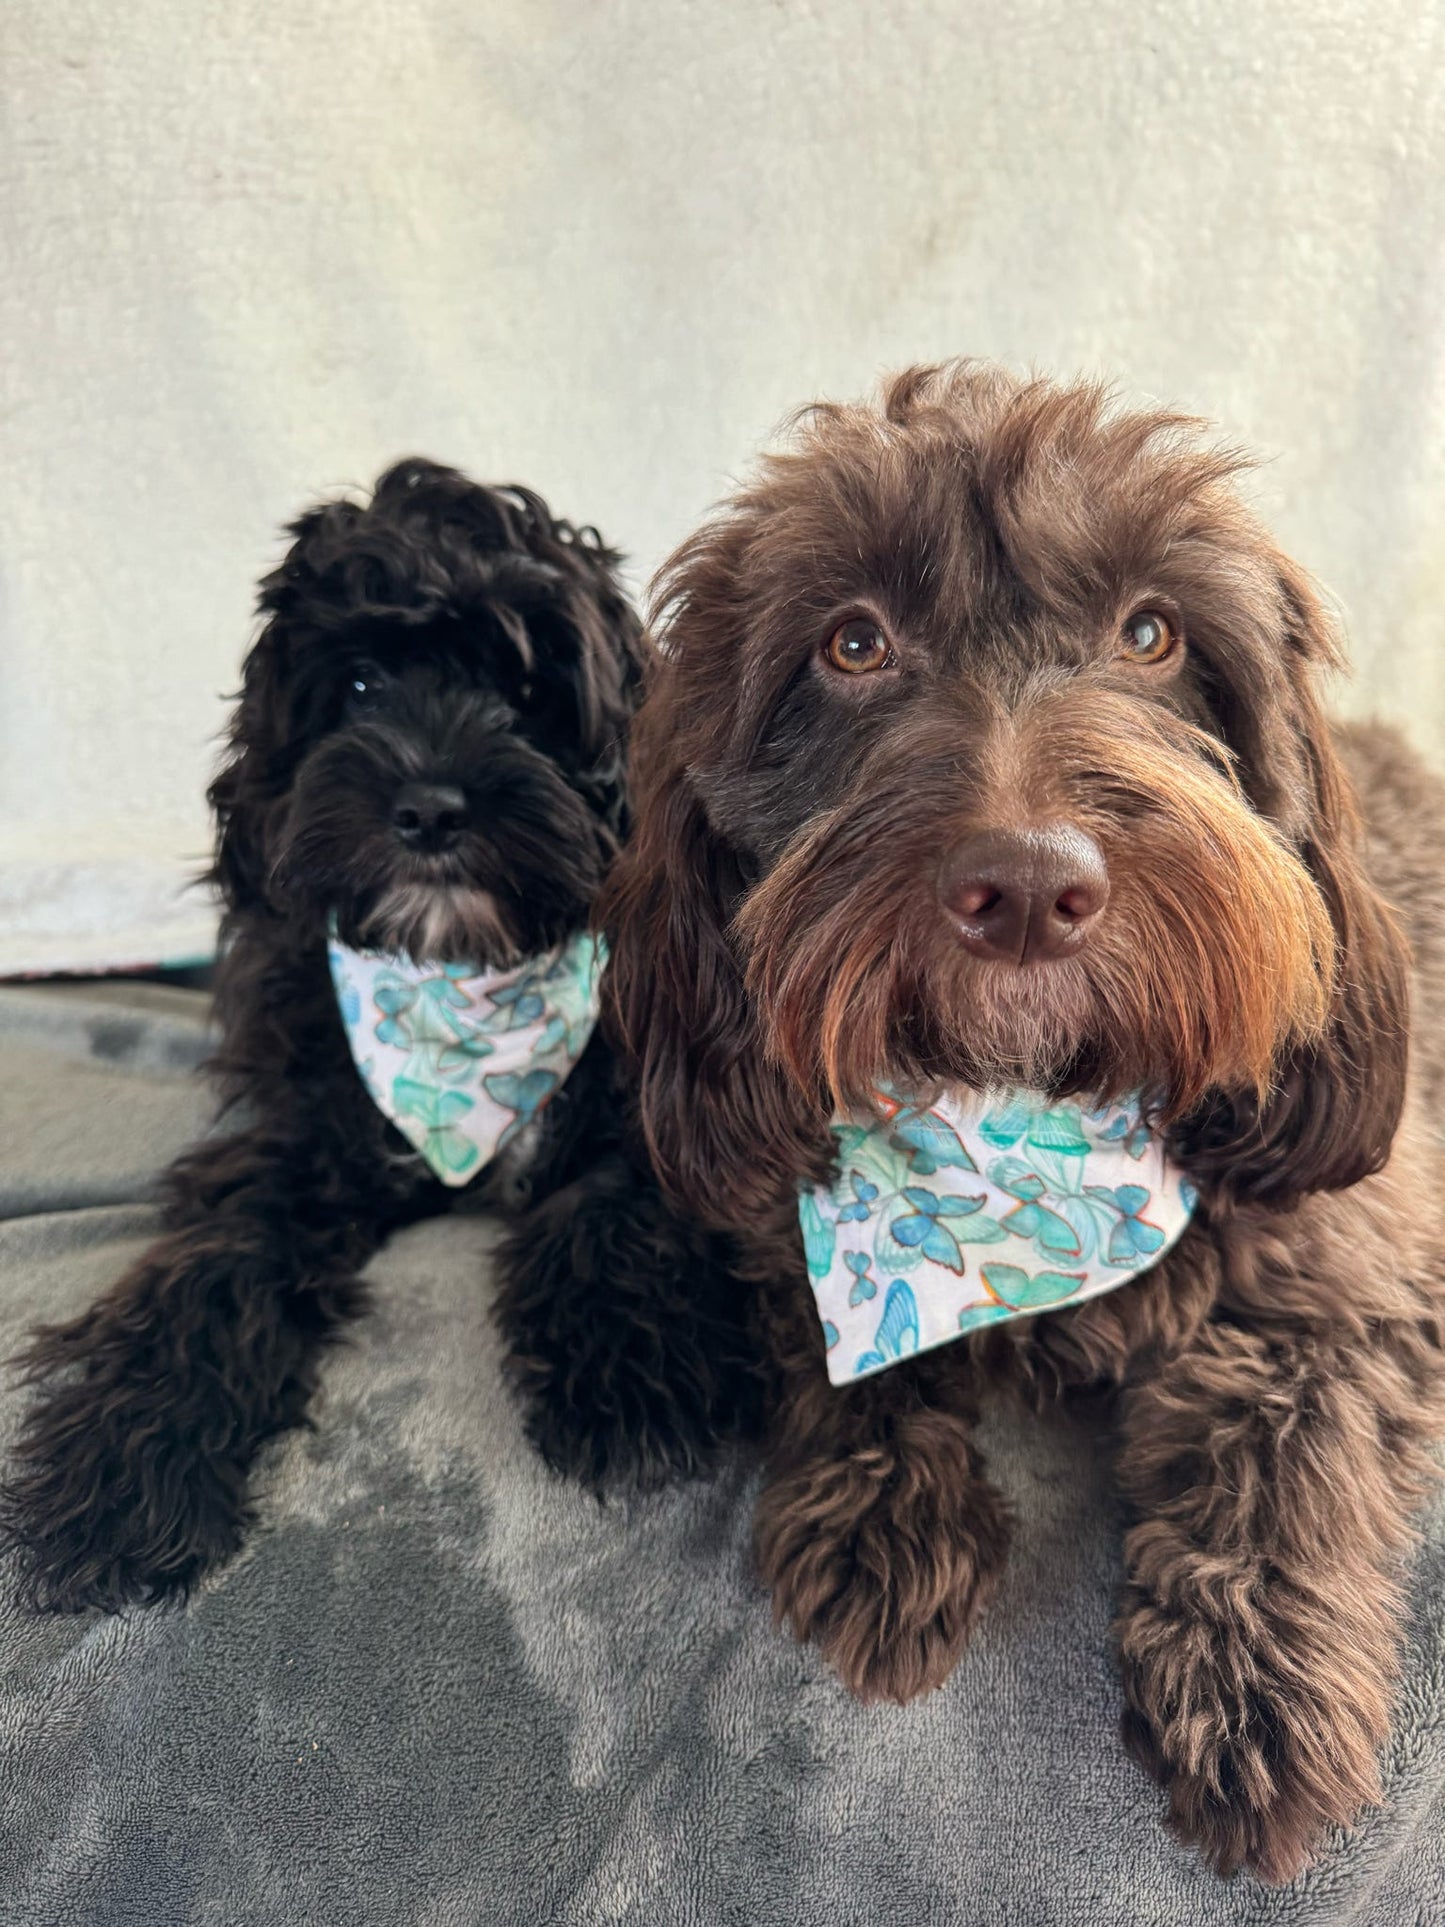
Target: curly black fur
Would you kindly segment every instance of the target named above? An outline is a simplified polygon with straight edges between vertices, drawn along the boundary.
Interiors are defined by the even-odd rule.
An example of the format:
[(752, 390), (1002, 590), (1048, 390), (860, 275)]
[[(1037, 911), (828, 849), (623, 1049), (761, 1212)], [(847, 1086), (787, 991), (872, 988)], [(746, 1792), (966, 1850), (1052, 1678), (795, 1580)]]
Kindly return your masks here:
[[(700, 1469), (721, 1430), (742, 1422), (746, 1374), (728, 1274), (713, 1244), (675, 1220), (622, 1140), (625, 1094), (606, 1044), (595, 1039), (520, 1151), (504, 1153), (457, 1199), (373, 1106), (356, 1074), (334, 1001), (324, 944), (329, 916), (349, 943), (495, 963), (544, 950), (584, 923), (623, 826), (625, 737), (639, 678), (639, 630), (600, 538), (556, 519), (529, 490), (484, 488), (443, 467), (412, 459), (382, 476), (368, 505), (334, 501), (300, 517), (286, 561), (261, 584), (262, 631), (247, 661), (226, 764), (210, 792), (220, 833), (213, 875), (227, 905), (216, 1004), (223, 1039), (212, 1065), (235, 1128), (190, 1150), (166, 1176), (162, 1236), (123, 1279), (77, 1320), (39, 1330), (20, 1362), (39, 1389), (0, 1494), (0, 1531), (21, 1549), (24, 1591), (41, 1609), (115, 1608), (186, 1591), (208, 1566), (236, 1550), (248, 1523), (247, 1473), (262, 1442), (304, 1419), (324, 1346), (365, 1303), (358, 1271), (394, 1228), (453, 1207), (502, 1209), (512, 1221), (500, 1252), (496, 1310), (533, 1437), (552, 1464), (595, 1485)], [(400, 839), (391, 814), (400, 785), (450, 785), (465, 796), (465, 822), (448, 849), (419, 850)]]

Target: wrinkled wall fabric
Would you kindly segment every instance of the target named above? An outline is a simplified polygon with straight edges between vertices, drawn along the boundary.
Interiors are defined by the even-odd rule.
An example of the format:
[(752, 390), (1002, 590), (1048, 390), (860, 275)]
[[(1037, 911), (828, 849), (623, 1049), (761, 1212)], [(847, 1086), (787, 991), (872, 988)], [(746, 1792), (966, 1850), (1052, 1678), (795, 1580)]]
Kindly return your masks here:
[(274, 0), (10, 0), (0, 24), (0, 450), (0, 968), (203, 947), (207, 907), (172, 899), (207, 844), (202, 792), (245, 641), (254, 576), (278, 554), (277, 524), (316, 491), (365, 482), (399, 453), (432, 452), (492, 479), (523, 478), (630, 550), (640, 581), (791, 407), (816, 394), (857, 395), (892, 365), (966, 350), (1058, 371), (1109, 371), (1129, 394), (1206, 413), (1267, 457), (1254, 492), (1287, 544), (1326, 581), (1347, 619), (1359, 672), (1348, 702), (1403, 717), (1423, 746), (1445, 752), (1440, 606), (1445, 600), (1445, 14), (1435, 0), (1301, 0), (1291, 7), (1070, 0), (900, 0), (900, 5), (506, 0), (321, 0), (301, 10)]

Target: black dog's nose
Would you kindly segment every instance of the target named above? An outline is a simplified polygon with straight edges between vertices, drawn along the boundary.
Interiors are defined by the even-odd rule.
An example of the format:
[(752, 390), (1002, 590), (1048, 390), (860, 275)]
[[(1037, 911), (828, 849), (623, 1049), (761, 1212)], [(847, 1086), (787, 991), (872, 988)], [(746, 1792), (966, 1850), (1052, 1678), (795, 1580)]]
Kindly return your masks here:
[(988, 831), (966, 838), (945, 856), (939, 875), (939, 899), (956, 920), (964, 945), (978, 956), (1022, 964), (1047, 961), (1076, 954), (1086, 942), (1109, 896), (1109, 880), (1103, 852), (1091, 835), (1065, 825), (1016, 831)]
[(391, 813), (391, 823), (399, 839), (413, 850), (430, 853), (444, 851), (456, 843), (468, 820), (467, 798), (460, 788), (449, 785), (416, 783), (403, 786), (394, 797)]

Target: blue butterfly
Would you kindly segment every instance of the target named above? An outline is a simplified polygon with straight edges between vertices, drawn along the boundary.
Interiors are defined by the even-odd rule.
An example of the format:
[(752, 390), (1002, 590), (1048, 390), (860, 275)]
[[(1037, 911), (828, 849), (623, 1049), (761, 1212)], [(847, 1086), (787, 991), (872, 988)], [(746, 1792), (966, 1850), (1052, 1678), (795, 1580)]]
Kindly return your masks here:
[(882, 1317), (875, 1333), (875, 1349), (861, 1354), (855, 1363), (854, 1372), (859, 1375), (915, 1353), (919, 1343), (919, 1322), (917, 1305), (913, 1292), (903, 1280), (895, 1278), (890, 1284)]
[(861, 1303), (876, 1297), (877, 1283), (869, 1274), (870, 1259), (867, 1253), (849, 1252), (844, 1254), (845, 1265), (854, 1275), (854, 1281), (849, 1294), (849, 1306), (855, 1308)]
[(533, 1069), (524, 1073), (494, 1073), (483, 1078), (483, 1087), (499, 1106), (517, 1113), (499, 1137), (497, 1145), (498, 1152), (529, 1124), (558, 1087), (559, 1080), (555, 1072)]
[(376, 1028), (376, 1036), (379, 1042), (409, 1047), (412, 1041), (411, 1027), (401, 1020), (414, 1008), (420, 992), (416, 984), (397, 979), (383, 978), (377, 981), (374, 991), (374, 1001), (383, 1014), (383, 1018)]
[(901, 1194), (913, 1211), (892, 1220), (890, 1230), (897, 1243), (907, 1248), (921, 1248), (923, 1256), (960, 1275), (965, 1271), (964, 1259), (958, 1239), (939, 1219), (968, 1217), (982, 1209), (987, 1197), (940, 1197), (924, 1187), (906, 1187)]
[(537, 1038), (534, 1054), (540, 1057), (548, 1054), (566, 1041), (568, 1034), (567, 1020), (562, 1015), (553, 1015)]
[(870, 1216), (869, 1206), (879, 1195), (878, 1186), (865, 1180), (855, 1171), (850, 1171), (849, 1176), (856, 1201), (845, 1205), (839, 1210), (838, 1223), (863, 1222)]
[(516, 984), (488, 994), (495, 1008), (485, 1021), (484, 1027), (493, 1034), (520, 1028), (542, 1016), (546, 1008), (545, 999), (528, 985)]
[[(1151, 1145), (1153, 1134), (1148, 1124), (1134, 1113), (1125, 1112), (1115, 1117), (1110, 1124), (1096, 1134), (1098, 1144), (1119, 1143), (1129, 1156), (1137, 1161), (1142, 1158)], [(1103, 1113), (1089, 1113), (1091, 1121)]]
[(1165, 1234), (1160, 1228), (1142, 1219), (1141, 1214), (1149, 1203), (1151, 1194), (1147, 1188), (1132, 1183), (1114, 1187), (1086, 1186), (1087, 1195), (1116, 1209), (1120, 1215), (1111, 1232), (1106, 1257), (1111, 1265), (1129, 1264), (1134, 1258), (1151, 1256), (1163, 1246)]
[(494, 1054), (494, 1046), (477, 1031), (469, 1031), (459, 1034), (441, 1048), (436, 1060), (437, 1074), (448, 1077), (462, 1077), (467, 1074), (472, 1063), (477, 1060)]
[(895, 1116), (889, 1142), (891, 1148), (907, 1155), (912, 1172), (919, 1176), (931, 1176), (943, 1167), (973, 1173), (978, 1167), (956, 1131), (938, 1114), (932, 1111), (912, 1112), (902, 1111)]

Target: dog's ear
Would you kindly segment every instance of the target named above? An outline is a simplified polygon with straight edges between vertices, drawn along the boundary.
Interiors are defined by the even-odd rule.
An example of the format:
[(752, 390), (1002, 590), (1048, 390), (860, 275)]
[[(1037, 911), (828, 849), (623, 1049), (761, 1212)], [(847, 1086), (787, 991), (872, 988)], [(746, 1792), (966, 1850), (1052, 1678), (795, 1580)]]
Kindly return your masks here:
[(592, 526), (577, 527), (552, 515), (543, 499), (519, 484), (489, 494), (510, 512), (506, 525), (522, 559), (538, 572), (530, 597), (526, 577), (509, 579), (509, 591), (533, 645), (539, 646), (560, 697), (564, 688), (582, 770), (582, 782), (599, 814), (619, 835), (624, 825), (628, 729), (641, 690), (644, 656), (642, 624), (620, 580), (623, 559)]
[[(765, 1060), (728, 927), (738, 887), (734, 861), (711, 832), (700, 803), (658, 739), (668, 728), (666, 707), (645, 709), (634, 744), (634, 831), (603, 889), (596, 920), (608, 939), (610, 960), (603, 991), (605, 1019), (617, 1045), (635, 1066), (642, 1129), (660, 1181), (672, 1200), (700, 1221), (723, 1229), (758, 1220), (817, 1159), (820, 1132), (804, 1118), (798, 1096), (777, 1068)], [(655, 742), (666, 766), (651, 781), (645, 770)]]
[(242, 686), (229, 726), (227, 755), (208, 793), (217, 828), (216, 854), (209, 876), (231, 911), (283, 913), (270, 886), (271, 828), (293, 769), (288, 693), (296, 634), (306, 630), (310, 618), (364, 592), (364, 553), (355, 564), (356, 581), (323, 582), (346, 554), (350, 537), (363, 512), (354, 503), (339, 501), (314, 506), (287, 526), (293, 540), (282, 562), (259, 582), (257, 608), (264, 625), (243, 665)]
[(1287, 1051), (1267, 1098), (1221, 1098), (1187, 1123), (1179, 1139), (1188, 1167), (1236, 1197), (1284, 1206), (1309, 1192), (1344, 1188), (1384, 1167), (1404, 1104), (1408, 1055), (1410, 954), (1398, 922), (1371, 882), (1365, 867), (1362, 826), (1354, 790), (1314, 687), (1316, 670), (1339, 660), (1331, 624), (1309, 580), (1289, 560), (1278, 558), (1278, 574), (1293, 692), (1293, 726), (1307, 766), (1307, 800), (1300, 849), (1331, 917), (1336, 942), (1330, 1013), (1322, 1036)]
[(284, 646), (273, 621), (249, 652), (244, 666), (242, 690), (231, 721), (227, 757), (207, 793), (216, 824), (217, 842), (209, 880), (218, 888), (229, 912), (276, 911), (270, 885), (270, 829), (280, 789), (276, 766), (284, 727), (279, 708)]
[(584, 529), (569, 536), (576, 576), (565, 606), (577, 640), (576, 695), (581, 745), (595, 807), (617, 836), (623, 832), (626, 817), (627, 749), (630, 723), (640, 695), (643, 659), (642, 627), (636, 612), (621, 586), (617, 572), (619, 557), (603, 545), (593, 529)]

